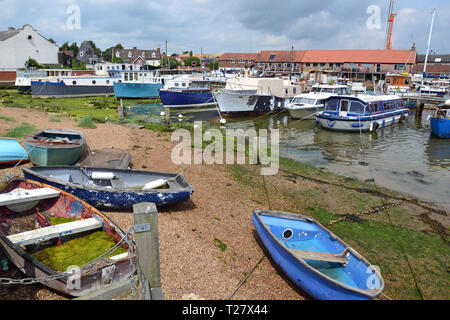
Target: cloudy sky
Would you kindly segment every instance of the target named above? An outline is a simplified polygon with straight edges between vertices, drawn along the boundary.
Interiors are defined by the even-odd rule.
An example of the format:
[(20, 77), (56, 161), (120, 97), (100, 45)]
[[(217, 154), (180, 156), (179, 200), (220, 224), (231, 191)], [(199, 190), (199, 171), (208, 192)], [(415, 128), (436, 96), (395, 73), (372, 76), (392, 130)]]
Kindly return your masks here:
[[(126, 48), (152, 49), (159, 47), (164, 51), (167, 39), (169, 54), (190, 50), (200, 53), (246, 52), (257, 52), (261, 50), (290, 50), (293, 45), (295, 50), (314, 49), (380, 49), (384, 47), (389, 0), (221, 0), (98, 0), (94, 1), (80, 0), (20, 0), (0, 0), (0, 31), (12, 26), (18, 28), (28, 23), (47, 38), (54, 38), (59, 46), (66, 41), (80, 43), (84, 40), (92, 40), (103, 50), (120, 42)], [(398, 14), (394, 26), (393, 49), (410, 49), (414, 41), (420, 53), (425, 53), (431, 21), (433, 7), (437, 10), (431, 47), (435, 53), (450, 53), (450, 0), (396, 0), (394, 12)]]

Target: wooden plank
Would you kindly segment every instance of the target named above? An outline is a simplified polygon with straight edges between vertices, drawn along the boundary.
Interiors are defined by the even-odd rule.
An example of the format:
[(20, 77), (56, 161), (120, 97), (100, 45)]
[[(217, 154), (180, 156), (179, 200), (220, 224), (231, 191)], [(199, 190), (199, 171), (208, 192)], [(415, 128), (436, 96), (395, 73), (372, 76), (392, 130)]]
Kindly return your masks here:
[(131, 291), (130, 282), (133, 278), (131, 279), (127, 279), (110, 285), (104, 288), (99, 289), (82, 296), (72, 299), (73, 300), (112, 300), (121, 296), (127, 294)]
[(343, 253), (339, 254), (334, 254), (318, 252), (300, 250), (287, 248), (289, 252), (290, 252), (296, 257), (300, 259), (305, 259), (319, 261), (323, 261), (335, 263), (345, 264), (347, 263), (346, 258), (345, 258), (349, 251), (348, 247)]
[(8, 236), (8, 239), (15, 244), (23, 246), (37, 243), (69, 235), (97, 229), (101, 229), (103, 226), (103, 221), (99, 219), (95, 218), (90, 218), (62, 224), (42, 228), (21, 233)]
[(8, 193), (0, 194), (0, 206), (4, 206), (23, 203), (36, 201), (46, 199), (52, 198), (59, 197), (60, 192), (54, 189), (49, 188), (29, 189), (23, 189), (19, 188)]
[(155, 203), (141, 203), (133, 206), (134, 216), (134, 221), (136, 245), (137, 261), (139, 261), (138, 273), (140, 281), (141, 295), (142, 299), (163, 300), (163, 295), (161, 287), (160, 268), (159, 245), (158, 224), (157, 209)]

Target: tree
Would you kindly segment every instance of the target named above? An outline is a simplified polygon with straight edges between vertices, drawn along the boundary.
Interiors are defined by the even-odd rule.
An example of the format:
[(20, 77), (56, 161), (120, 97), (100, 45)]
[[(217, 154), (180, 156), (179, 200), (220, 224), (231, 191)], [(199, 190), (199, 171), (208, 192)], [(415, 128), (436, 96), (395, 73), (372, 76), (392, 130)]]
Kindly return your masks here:
[(175, 58), (169, 57), (170, 58), (164, 57), (162, 63), (163, 66), (167, 66), (167, 59), (169, 59), (169, 67), (170, 69), (174, 69), (181, 65), (181, 63), (177, 60)]
[(193, 56), (186, 58), (184, 61), (184, 65), (190, 67), (195, 60), (197, 66), (201, 66), (201, 62), (199, 58), (198, 57), (194, 57)]
[(65, 42), (60, 48), (59, 46), (59, 51), (69, 51), (69, 47), (68, 42)]
[(122, 45), (119, 43), (114, 46), (109, 48), (104, 51), (103, 52), (103, 57), (105, 61), (116, 62), (122, 63), (121, 62), (121, 61), (119, 62), (115, 55), (115, 52), (118, 50), (122, 50), (124, 49)]
[(218, 61), (214, 61), (216, 62), (212, 62), (207, 66), (212, 70), (217, 70), (219, 69), (218, 67), (218, 63), (219, 65)]
[(56, 44), (56, 42), (53, 38), (49, 38), (51, 39), (48, 39), (48, 41), (54, 44)]
[(30, 57), (29, 57), (28, 61), (25, 63), (27, 68), (34, 68), (38, 69), (43, 67), (43, 66), (39, 64), (36, 60)]

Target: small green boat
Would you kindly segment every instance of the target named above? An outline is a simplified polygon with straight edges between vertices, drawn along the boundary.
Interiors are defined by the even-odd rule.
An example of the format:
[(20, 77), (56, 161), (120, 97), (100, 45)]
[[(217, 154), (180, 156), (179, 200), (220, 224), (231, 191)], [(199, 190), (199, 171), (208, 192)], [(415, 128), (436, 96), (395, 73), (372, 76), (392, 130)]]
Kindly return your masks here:
[(42, 166), (63, 165), (73, 165), (79, 161), (86, 151), (87, 145), (85, 136), (79, 131), (68, 129), (44, 129), (32, 135), (25, 140), (25, 146), (28, 152), (30, 160), (34, 165)]

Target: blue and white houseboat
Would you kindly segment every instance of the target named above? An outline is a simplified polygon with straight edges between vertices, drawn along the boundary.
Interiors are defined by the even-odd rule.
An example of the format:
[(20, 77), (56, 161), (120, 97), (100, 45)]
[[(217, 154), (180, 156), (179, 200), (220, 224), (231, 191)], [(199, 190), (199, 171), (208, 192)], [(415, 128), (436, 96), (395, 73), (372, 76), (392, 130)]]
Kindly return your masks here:
[(405, 103), (399, 96), (391, 95), (370, 95), (348, 96), (332, 96), (326, 101), (325, 110), (316, 114), (316, 123), (323, 128), (336, 131), (344, 131), (355, 132), (368, 131), (373, 132), (379, 129), (398, 122), (405, 121), (408, 117), (410, 112)]

